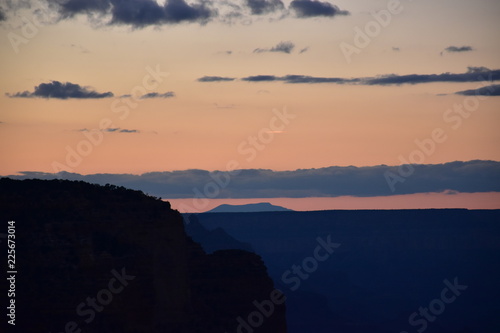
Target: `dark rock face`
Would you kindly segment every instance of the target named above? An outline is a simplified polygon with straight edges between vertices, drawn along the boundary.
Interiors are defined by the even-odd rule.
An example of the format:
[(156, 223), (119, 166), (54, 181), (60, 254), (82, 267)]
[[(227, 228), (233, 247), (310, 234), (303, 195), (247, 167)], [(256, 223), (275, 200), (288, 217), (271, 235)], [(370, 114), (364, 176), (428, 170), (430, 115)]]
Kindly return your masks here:
[[(226, 332), (231, 333), (236, 332), (240, 333), (261, 332), (286, 333), (285, 309), (283, 305), (270, 305), (272, 298), (271, 294), (277, 292), (273, 287), (273, 282), (267, 275), (267, 271), (260, 257), (256, 254), (241, 250), (225, 250), (217, 251), (207, 257), (198, 249), (191, 253), (190, 269), (191, 275), (191, 290), (196, 296), (194, 306), (197, 310), (196, 321), (193, 326), (195, 332)], [(254, 303), (267, 303), (264, 311)], [(251, 319), (252, 325), (249, 324), (249, 315)], [(279, 292), (283, 300), (285, 296)], [(269, 312), (269, 318), (265, 314)], [(242, 320), (246, 324), (241, 324)]]
[(211, 253), (218, 250), (235, 249), (246, 250), (244, 251), (254, 252), (250, 244), (241, 242), (237, 240), (225, 232), (225, 230), (221, 228), (216, 228), (213, 230), (208, 230), (201, 225), (196, 214), (183, 214), (186, 233), (196, 242), (200, 244), (206, 253)]
[[(114, 186), (98, 186), (82, 182), (0, 179), (0, 192), (2, 233), (6, 232), (7, 221), (15, 220), (16, 230), (16, 327), (19, 332), (179, 332), (236, 332), (240, 315), (243, 319), (256, 308), (253, 302), (268, 299), (274, 285), (260, 257), (252, 253), (239, 250), (218, 251), (210, 255), (205, 254), (199, 245), (186, 236), (181, 215), (170, 208), (169, 204), (145, 195), (141, 192)], [(281, 304), (259, 327), (251, 329), (258, 333), (286, 333), (285, 306)], [(2, 278), (1, 289), (7, 290), (6, 280)]]

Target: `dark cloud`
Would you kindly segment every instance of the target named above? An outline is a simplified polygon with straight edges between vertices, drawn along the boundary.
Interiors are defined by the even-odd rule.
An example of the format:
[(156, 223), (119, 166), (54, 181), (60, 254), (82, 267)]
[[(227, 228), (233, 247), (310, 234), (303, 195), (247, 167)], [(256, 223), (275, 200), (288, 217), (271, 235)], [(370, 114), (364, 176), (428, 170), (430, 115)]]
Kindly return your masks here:
[(295, 84), (300, 83), (327, 83), (348, 84), (356, 83), (360, 81), (360, 79), (348, 79), (332, 77), (317, 77), (302, 75), (288, 75), (281, 77), (269, 75), (260, 75), (256, 76), (251, 76), (243, 78), (240, 80), (251, 82), (264, 82), (279, 81), (287, 83)]
[(370, 85), (389, 85), (418, 84), (440, 82), (455, 82), (453, 83), (470, 82), (493, 81), (500, 80), (500, 70), (493, 70), (483, 67), (469, 67), (466, 73), (419, 74), (401, 75), (392, 74), (373, 77), (348, 78), (330, 77), (318, 77), (303, 75), (288, 75), (284, 76), (264, 75), (250, 76), (241, 78), (242, 81), (253, 82), (271, 82), (276, 81), (293, 84), (311, 84), (324, 83), (347, 84)]
[(13, 94), (8, 94), (6, 95), (12, 98), (44, 98), (67, 99), (96, 99), (114, 97), (112, 92), (99, 93), (87, 87), (80, 86), (79, 84), (75, 84), (68, 82), (64, 83), (57, 81), (52, 81), (48, 83), (42, 83), (34, 88), (33, 92), (26, 91)]
[(259, 15), (271, 13), (277, 11), (282, 11), (286, 8), (281, 0), (245, 0), (246, 5), (251, 9), (251, 13), (255, 15)]
[(468, 73), (476, 73), (480, 74), (482, 73), (492, 71), (489, 68), (482, 66), (479, 67), (469, 66), (467, 72)]
[(263, 82), (276, 81), (280, 81), (281, 79), (281, 78), (276, 76), (270, 75), (259, 75), (255, 76), (251, 76), (243, 78), (240, 80), (251, 82)]
[(400, 48), (398, 47), (392, 47), (392, 50), (396, 52), (399, 52), (400, 50)]
[(496, 84), (498, 85), (491, 85), (482, 87), (475, 89), (460, 91), (455, 93), (455, 94), (467, 96), (500, 96), (500, 85)]
[(129, 25), (140, 28), (151, 25), (171, 24), (175, 24), (183, 22), (195, 22), (204, 23), (210, 20), (217, 13), (210, 8), (211, 2), (207, 1), (200, 1), (196, 3), (189, 4), (182, 0), (168, 0), (163, 6), (152, 0), (70, 0), (65, 2), (53, 1), (58, 6), (61, 17), (66, 18), (72, 17), (78, 14), (83, 14), (92, 15), (96, 14), (105, 15), (111, 15), (111, 24), (122, 24)]
[(348, 11), (341, 10), (336, 6), (328, 2), (319, 1), (311, 0), (295, 0), (291, 2), (290, 7), (295, 13), (297, 17), (304, 18), (312, 17), (323, 16), (331, 17), (339, 15), (349, 15)]
[(188, 4), (183, 0), (168, 0), (163, 7), (159, 6), (154, 0), (127, 0), (128, 3), (135, 5), (135, 8), (129, 8), (125, 6), (115, 6), (113, 13), (113, 22), (122, 23), (142, 26), (147, 25), (163, 23), (197, 22), (204, 23), (215, 14), (212, 10), (207, 7), (208, 2), (200, 2), (197, 4)]
[(127, 133), (137, 133), (141, 132), (139, 130), (131, 129), (112, 128), (111, 128), (108, 128), (102, 131), (109, 132)]
[(0, 22), (3, 21), (7, 20), (6, 19), (6, 16), (3, 9), (1, 7), (0, 9)]
[(233, 81), (236, 79), (234, 78), (229, 77), (213, 76), (205, 76), (198, 79), (197, 80), (197, 81), (202, 82), (220, 82)]
[(120, 133), (138, 133), (141, 131), (136, 130), (122, 129), (121, 128)]
[(25, 179), (29, 178), (82, 180), (103, 185), (108, 183), (143, 191), (151, 195), (167, 198), (191, 198), (195, 196), (194, 189), (198, 189), (202, 194), (207, 184), (217, 184), (216, 179), (229, 179), (229, 184), (220, 191), (219, 198), (254, 198), (277, 197), (305, 197), (316, 196), (320, 197), (353, 196), (363, 197), (435, 192), (455, 193), (460, 192), (470, 193), (479, 192), (500, 192), (500, 161), (477, 161), (455, 162), (431, 165), (412, 165), (414, 172), (395, 187), (396, 191), (392, 192), (387, 183), (385, 176), (388, 171), (398, 175), (398, 166), (387, 166), (383, 165), (368, 167), (331, 167), (315, 169), (303, 169), (292, 171), (276, 171), (261, 169), (240, 170), (231, 174), (218, 171), (192, 170), (165, 172), (153, 172), (140, 175), (120, 174), (105, 174), (83, 175), (64, 172), (57, 175), (44, 173), (25, 172), (20, 176), (8, 176), (12, 178)]
[(464, 52), (473, 51), (473, 48), (470, 46), (463, 46), (459, 47), (455, 46), (449, 46), (443, 51), (450, 52)]
[[(184, 23), (195, 23), (204, 24), (215, 21), (231, 24), (238, 22), (248, 24), (252, 22), (251, 16), (274, 15), (278, 18), (288, 17), (291, 11), (297, 17), (302, 18), (323, 16), (330, 17), (341, 15), (348, 15), (347, 11), (340, 10), (337, 6), (325, 1), (301, 0), (294, 0), (287, 9), (282, 0), (242, 0), (238, 1), (226, 0), (221, 1), (215, 0), (166, 0), (163, 5), (154, 0), (43, 0), (47, 5), (47, 11), (51, 11), (51, 21), (55, 22), (67, 19), (73, 19), (79, 15), (85, 15), (94, 26), (99, 27), (106, 25), (125, 25), (138, 29), (150, 26), (155, 26)], [(14, 0), (7, 0), (8, 9), (32, 8), (37, 0), (18, 0), (24, 5), (18, 5)], [(4, 11), (0, 10), (0, 19), (5, 18)]]
[(349, 79), (333, 77), (316, 77), (301, 75), (288, 75), (281, 78), (285, 83), (328, 83), (347, 84), (351, 84), (359, 82), (359, 79), (353, 78), (355, 79)]
[(140, 99), (144, 99), (163, 98), (170, 98), (175, 97), (175, 93), (171, 91), (170, 92), (166, 92), (162, 94), (155, 92), (148, 93), (140, 97)]
[(467, 72), (463, 73), (453, 73), (431, 74), (421, 74), (399, 75), (394, 74), (372, 78), (367, 78), (363, 80), (363, 84), (372, 85), (390, 85), (413, 84), (439, 82), (475, 82), (487, 80), (500, 80), (500, 70), (492, 70), (482, 67), (469, 67)]
[[(106, 129), (102, 129), (99, 131), (110, 133), (138, 133), (142, 132), (140, 130), (132, 129), (113, 128), (104, 128)], [(90, 132), (90, 130), (86, 128), (78, 130), (78, 132)]]
[(112, 6), (112, 2), (109, 0), (70, 0), (66, 1), (48, 1), (51, 3), (58, 6), (59, 12), (63, 18), (69, 18), (74, 16), (78, 14), (85, 14), (98, 13), (105, 14), (110, 10)]

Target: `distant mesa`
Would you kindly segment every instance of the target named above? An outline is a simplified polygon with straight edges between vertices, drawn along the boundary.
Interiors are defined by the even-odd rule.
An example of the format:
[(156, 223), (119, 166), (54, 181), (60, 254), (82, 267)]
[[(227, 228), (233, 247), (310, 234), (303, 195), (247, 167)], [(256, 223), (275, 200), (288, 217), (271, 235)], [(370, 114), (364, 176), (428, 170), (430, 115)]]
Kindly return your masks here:
[(252, 212), (261, 212), (284, 211), (293, 211), (287, 208), (275, 205), (266, 202), (264, 203), (257, 203), (251, 204), (235, 205), (223, 204), (218, 206), (213, 209), (206, 212), (207, 213), (224, 213), (229, 212), (233, 213)]

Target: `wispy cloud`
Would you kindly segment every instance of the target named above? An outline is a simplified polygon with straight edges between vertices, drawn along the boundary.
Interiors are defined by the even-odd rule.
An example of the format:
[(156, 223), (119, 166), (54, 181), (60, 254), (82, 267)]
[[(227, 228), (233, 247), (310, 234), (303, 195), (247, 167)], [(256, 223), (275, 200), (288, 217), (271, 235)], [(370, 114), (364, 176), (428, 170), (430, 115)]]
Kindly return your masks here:
[(175, 93), (171, 91), (169, 92), (162, 93), (154, 92), (148, 93), (144, 95), (141, 96), (140, 99), (145, 99), (164, 98), (170, 98), (175, 97)]
[[(114, 128), (105, 128), (105, 129), (98, 130), (102, 132), (113, 133), (141, 133), (141, 131), (136, 129), (132, 129)], [(82, 128), (84, 129), (79, 129), (78, 132), (90, 132), (92, 131), (86, 128)]]
[(302, 48), (299, 52), (299, 54), (301, 54), (307, 52), (309, 49), (309, 47), (304, 47), (306, 48)]
[(254, 49), (253, 53), (273, 52), (279, 52), (289, 54), (292, 52), (295, 47), (295, 44), (290, 41), (283, 41), (277, 44), (277, 45), (270, 48), (258, 48)]
[(217, 103), (214, 103), (215, 107), (218, 109), (235, 109), (236, 107), (236, 105), (232, 104), (225, 105), (221, 105)]
[(72, 49), (76, 50), (81, 53), (84, 54), (90, 53), (90, 51), (86, 48), (81, 45), (77, 44), (71, 44), (67, 45), (64, 45), (70, 47)]

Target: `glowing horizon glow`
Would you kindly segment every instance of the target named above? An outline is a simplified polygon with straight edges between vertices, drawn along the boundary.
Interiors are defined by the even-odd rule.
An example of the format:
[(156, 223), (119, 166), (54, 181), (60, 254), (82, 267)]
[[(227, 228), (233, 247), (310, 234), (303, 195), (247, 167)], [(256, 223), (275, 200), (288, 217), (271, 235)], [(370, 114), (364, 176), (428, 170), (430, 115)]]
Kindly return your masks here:
[[(296, 18), (293, 13), (283, 18), (279, 12), (266, 15), (253, 15), (243, 1), (238, 2), (242, 15), (229, 23), (220, 16), (209, 22), (135, 26), (105, 24), (96, 17), (91, 21), (83, 15), (30, 27), (27, 23), (34, 20), (29, 11), (5, 12), (7, 19), (0, 23), (0, 54), (2, 58), (0, 88), (0, 175), (12, 175), (22, 171), (56, 172), (55, 163), (63, 170), (82, 174), (105, 173), (138, 173), (191, 169), (224, 170), (228, 161), (237, 160), (244, 169), (290, 170), (339, 166), (401, 165), (420, 147), (415, 143), (432, 138), (434, 129), (442, 129), (442, 139), (431, 154), (425, 154), (421, 164), (434, 164), (455, 161), (486, 160), (500, 161), (500, 130), (500, 96), (484, 96), (479, 100), (455, 93), (499, 82), (437, 82), (416, 84), (372, 85), (324, 83), (250, 82), (241, 79), (261, 75), (280, 77), (299, 75), (318, 78), (374, 78), (383, 75), (433, 75), (465, 73), (470, 67), (500, 69), (500, 44), (498, 40), (500, 2), (493, 0), (462, 2), (443, 0), (435, 2), (401, 1), (402, 11), (393, 15), (361, 48), (359, 33), (377, 21), (374, 14), (387, 9), (388, 0), (335, 1), (327, 1), (351, 14), (331, 17)], [(35, 88), (54, 81), (68, 82), (98, 94), (112, 93), (114, 97), (58, 99), (34, 97)], [(270, 136), (252, 159), (238, 147), (260, 134)], [(296, 117), (283, 128), (270, 128), (273, 111), (286, 109)], [(340, 47), (344, 42), (360, 49), (347, 58)], [(199, 82), (205, 76), (235, 79), (218, 82)], [(79, 162), (68, 163), (72, 151), (82, 151)], [(154, 98), (132, 100), (132, 107), (126, 95), (147, 95)], [(45, 8), (48, 20), (58, 16)], [(20, 42), (11, 42), (14, 35), (25, 39)], [(226, 6), (218, 15), (228, 14)], [(120, 129), (106, 132), (103, 127)], [(10, 98), (17, 94), (28, 98)], [(288, 9), (291, 0), (283, 3)], [(151, 76), (151, 70), (161, 74)], [(162, 6), (166, 1), (156, 0)]]
[[(171, 203), (172, 208), (178, 210), (182, 213), (201, 213), (206, 212), (222, 204), (241, 205), (267, 202), (279, 206), (297, 211), (340, 210), (374, 210), (381, 209), (385, 210), (404, 209), (443, 209), (447, 208), (454, 209), (500, 209), (500, 193), (496, 192), (483, 192), (481, 193), (459, 193), (455, 194), (431, 193), (423, 193), (403, 195), (368, 197), (354, 197), (350, 196), (332, 197), (281, 198), (258, 198), (236, 199), (225, 198), (221, 199), (209, 199), (206, 205), (201, 209), (196, 209), (197, 206), (193, 204), (193, 199), (162, 199)], [(194, 208), (193, 210), (186, 210), (187, 207)]]

